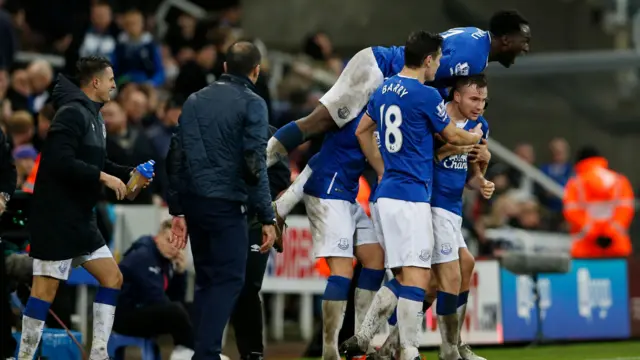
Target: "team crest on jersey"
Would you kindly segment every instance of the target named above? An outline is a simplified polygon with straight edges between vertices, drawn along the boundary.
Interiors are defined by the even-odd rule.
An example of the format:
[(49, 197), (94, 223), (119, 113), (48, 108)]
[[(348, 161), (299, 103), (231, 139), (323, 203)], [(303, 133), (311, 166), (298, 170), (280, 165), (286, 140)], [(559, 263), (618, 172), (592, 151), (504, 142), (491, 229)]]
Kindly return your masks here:
[(450, 244), (448, 243), (444, 243), (446, 244), (442, 244), (441, 247), (440, 253), (446, 256), (452, 253), (452, 248)]
[(69, 265), (67, 261), (61, 261), (58, 267), (59, 272), (60, 270), (60, 274), (64, 275), (68, 269)]
[(443, 101), (437, 106), (437, 114), (441, 121), (444, 122), (445, 122), (447, 117), (446, 106), (443, 99)]
[(419, 259), (422, 260), (423, 262), (427, 262), (429, 261), (431, 257), (431, 253), (429, 250), (425, 249), (424, 249), (420, 252)]
[(338, 110), (338, 116), (342, 119), (346, 119), (349, 117), (350, 113), (350, 111), (348, 107), (345, 106), (339, 109)]
[(348, 239), (344, 238), (341, 238), (338, 242), (338, 248), (342, 250), (346, 250), (349, 248), (349, 244)]
[(461, 76), (468, 76), (470, 71), (469, 63), (465, 62), (463, 63), (459, 63), (455, 65), (454, 70), (452, 75)]

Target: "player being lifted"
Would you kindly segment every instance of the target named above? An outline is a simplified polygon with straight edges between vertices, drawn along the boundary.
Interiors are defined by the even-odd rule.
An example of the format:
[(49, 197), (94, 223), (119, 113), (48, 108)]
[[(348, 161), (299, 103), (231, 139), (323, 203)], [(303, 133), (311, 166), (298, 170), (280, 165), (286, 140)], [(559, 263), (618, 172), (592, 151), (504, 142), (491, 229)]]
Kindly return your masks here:
[[(320, 100), (321, 104), (308, 116), (286, 125), (277, 131), (275, 135), (268, 141), (267, 158), (268, 166), (274, 165), (280, 155), (285, 155), (311, 137), (325, 133), (333, 129), (340, 128), (355, 118), (365, 106), (371, 95), (382, 83), (384, 79), (396, 75), (404, 65), (403, 50), (402, 46), (386, 47), (376, 47), (364, 48), (351, 59), (334, 85)], [(442, 65), (435, 78), (440, 82), (455, 75), (472, 75), (480, 73), (486, 68), (488, 62), (498, 62), (507, 67), (513, 64), (518, 55), (528, 52), (531, 35), (528, 23), (517, 11), (499, 11), (494, 14), (490, 21), (489, 32), (473, 27), (457, 28), (451, 29), (441, 34), (444, 40), (443, 47)]]
[[(448, 143), (456, 145), (470, 145), (478, 142), (482, 134), (479, 126), (468, 132), (452, 124), (447, 115), (444, 102), (436, 89), (422, 84), (434, 79), (440, 63), (442, 40), (440, 36), (420, 31), (411, 34), (404, 48), (404, 67), (398, 74), (389, 79), (375, 92), (359, 125), (358, 134), (363, 129), (371, 129), (377, 123), (380, 136), (380, 150), (384, 166), (384, 174), (376, 190), (377, 203), (388, 267), (395, 270), (396, 278), (386, 284), (377, 294), (358, 333), (363, 338), (371, 338), (377, 329), (378, 319), (387, 319), (397, 305), (398, 326), (400, 337), (401, 359), (419, 359), (417, 332), (422, 317), (415, 316), (420, 313), (429, 279), (433, 245), (433, 233), (429, 200), (432, 184), (434, 141), (433, 135), (439, 132)], [(340, 349), (349, 352), (367, 351), (369, 343), (360, 343), (355, 336)]]
[[(468, 77), (458, 78), (450, 95), (450, 101), (446, 106), (447, 112), (451, 120), (458, 128), (471, 129), (480, 124), (484, 134), (482, 143), (468, 146), (457, 146), (440, 143), (436, 155), (431, 202), (434, 238), (434, 246), (432, 262), (434, 275), (428, 290), (428, 296), (423, 305), (423, 311), (427, 310), (437, 295), (437, 305), (438, 323), (442, 339), (441, 355), (446, 359), (453, 352), (452, 359), (457, 359), (455, 353), (451, 349), (456, 346), (464, 360), (485, 360), (472, 352), (469, 346), (461, 342), (460, 331), (464, 320), (471, 277), (475, 262), (467, 248), (461, 233), (462, 193), (465, 186), (479, 190), (483, 197), (490, 198), (494, 190), (494, 184), (483, 178), (491, 156), (486, 147), (486, 139), (489, 131), (487, 122), (481, 115), (484, 111), (487, 98), (487, 86), (486, 77), (481, 74)], [(391, 359), (398, 350), (398, 331), (395, 323), (396, 319), (393, 315), (389, 320), (391, 330), (386, 342), (372, 359)], [(369, 161), (377, 172), (383, 170), (383, 165), (377, 153), (377, 147), (370, 139), (370, 132), (357, 134)]]
[(336, 360), (340, 358), (338, 350), (338, 337), (343, 321), (348, 299), (353, 271), (353, 253), (363, 266), (355, 292), (355, 325), (358, 330), (376, 293), (380, 288), (385, 274), (384, 265), (384, 253), (375, 235), (371, 221), (356, 200), (359, 187), (359, 179), (366, 166), (366, 161), (355, 135), (356, 128), (359, 122), (359, 118), (341, 129), (327, 134), (320, 151), (309, 162), (315, 170), (305, 183), (297, 182), (287, 191), (303, 185), (304, 199), (311, 228), (315, 257), (325, 257), (332, 273), (328, 279), (323, 298), (322, 308), (323, 322), (323, 359)]

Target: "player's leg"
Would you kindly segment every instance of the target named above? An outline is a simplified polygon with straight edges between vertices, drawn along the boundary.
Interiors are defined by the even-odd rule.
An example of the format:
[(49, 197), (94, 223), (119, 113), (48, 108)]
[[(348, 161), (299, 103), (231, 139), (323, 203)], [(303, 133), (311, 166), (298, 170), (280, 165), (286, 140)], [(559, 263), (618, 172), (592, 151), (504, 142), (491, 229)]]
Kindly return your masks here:
[[(340, 347), (341, 354), (359, 354), (366, 353), (370, 346), (371, 341), (378, 330), (393, 313), (398, 301), (400, 284), (397, 278), (394, 278), (386, 283), (375, 295), (359, 329), (354, 336), (343, 343)], [(376, 227), (377, 238), (382, 241), (381, 245), (385, 252), (385, 266), (393, 269), (394, 267), (399, 270), (400, 265), (398, 239), (395, 233), (400, 221), (404, 224), (405, 219), (394, 219), (394, 204), (397, 208), (396, 200), (388, 199), (379, 199), (375, 206), (371, 207), (373, 220)]]
[(457, 311), (459, 322), (458, 346), (461, 356), (466, 360), (486, 360), (486, 359), (475, 354), (468, 345), (462, 342), (461, 331), (465, 321), (467, 304), (471, 280), (475, 265), (475, 259), (466, 246), (463, 239), (460, 235), (460, 239), (459, 258), (460, 256), (461, 284), (460, 293), (458, 299), (458, 307)]
[(363, 268), (360, 274), (355, 292), (355, 333), (358, 332), (376, 294), (380, 288), (385, 275), (384, 262), (384, 252), (382, 247), (379, 242), (371, 221), (359, 204), (355, 203), (352, 207), (356, 221), (355, 246), (356, 244), (355, 253)]
[(377, 87), (382, 84), (384, 77), (378, 66), (376, 59), (371, 48), (366, 48), (355, 55), (351, 59), (332, 88), (320, 99), (321, 104), (317, 106), (311, 114), (306, 117), (290, 123), (279, 129), (269, 141), (267, 147), (267, 165), (270, 166), (276, 163), (280, 157), (287, 154), (305, 141), (314, 136), (323, 134), (330, 130), (341, 127), (355, 118), (366, 105), (370, 96)]
[(71, 267), (72, 260), (53, 261), (49, 261), (34, 259), (33, 264), (33, 276), (31, 292), (30, 296), (27, 302), (22, 321), (22, 331), (18, 359), (21, 360), (32, 360), (36, 354), (49, 309), (55, 297), (60, 281), (68, 278)]
[[(425, 317), (416, 315), (421, 313), (430, 275), (431, 260), (433, 248), (433, 229), (430, 204), (426, 203), (414, 203), (403, 201), (394, 206), (396, 225), (394, 231), (399, 240), (398, 249), (395, 259), (390, 256), (389, 261), (390, 266), (399, 265), (403, 268), (399, 280), (401, 285), (397, 307), (397, 324), (400, 338), (401, 360), (413, 360), (420, 357), (419, 351), (418, 334), (417, 330)], [(385, 213), (381, 212), (385, 240), (389, 235), (387, 231), (387, 222), (385, 218)], [(383, 211), (382, 204), (380, 210)]]
[(108, 358), (107, 351), (107, 346), (112, 329), (115, 315), (117, 300), (123, 280), (123, 276), (108, 247), (105, 245), (89, 255), (75, 260), (97, 279), (100, 285), (93, 304), (93, 336), (90, 356), (90, 360), (103, 360)]
[(276, 214), (279, 219), (285, 219), (294, 207), (303, 199), (304, 193), (304, 187), (307, 181), (310, 177), (312, 173), (312, 169), (307, 165), (294, 181), (275, 201), (275, 210)]
[(323, 359), (337, 360), (340, 358), (338, 350), (338, 336), (344, 319), (353, 273), (353, 235), (355, 231), (355, 223), (351, 216), (350, 203), (342, 200), (326, 199), (305, 195), (304, 199), (314, 244), (314, 254), (316, 258), (325, 258), (331, 271), (324, 293), (322, 305), (323, 327)]
[(458, 331), (459, 331), (457, 310), (458, 306), (458, 294), (460, 290), (461, 280), (457, 239), (456, 235), (460, 232), (460, 228), (456, 228), (458, 215), (440, 208), (432, 208), (434, 243), (432, 265), (433, 263), (433, 274), (437, 279), (439, 286), (437, 297), (437, 318), (442, 340), (440, 355), (445, 360), (457, 360), (461, 356), (458, 352)]

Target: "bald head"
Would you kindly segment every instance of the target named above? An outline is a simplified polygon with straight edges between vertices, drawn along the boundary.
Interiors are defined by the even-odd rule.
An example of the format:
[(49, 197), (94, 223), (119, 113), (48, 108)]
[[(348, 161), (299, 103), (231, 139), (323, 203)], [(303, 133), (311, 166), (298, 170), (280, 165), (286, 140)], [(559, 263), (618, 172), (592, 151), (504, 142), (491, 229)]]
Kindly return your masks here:
[(235, 75), (248, 76), (255, 83), (259, 73), (259, 65), (261, 61), (261, 54), (257, 47), (252, 42), (240, 41), (242, 42), (237, 42), (230, 46), (226, 55), (225, 70), (227, 73)]
[(51, 83), (53, 79), (53, 70), (50, 64), (46, 60), (38, 59), (40, 60), (35, 60), (28, 65), (27, 71), (32, 88), (32, 89), (35, 94), (39, 94), (43, 92), (48, 88)]

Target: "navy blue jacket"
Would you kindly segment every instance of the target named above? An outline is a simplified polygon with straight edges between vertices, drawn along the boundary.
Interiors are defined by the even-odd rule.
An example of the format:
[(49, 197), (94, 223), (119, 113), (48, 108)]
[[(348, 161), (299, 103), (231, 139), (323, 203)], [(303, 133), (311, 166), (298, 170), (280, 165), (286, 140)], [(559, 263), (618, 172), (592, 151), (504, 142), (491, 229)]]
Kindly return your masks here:
[(254, 85), (245, 77), (224, 74), (219, 80), (191, 95), (183, 106), (176, 135), (172, 141), (167, 159), (167, 172), (169, 176), (170, 188), (168, 199), (169, 210), (172, 215), (182, 215), (181, 195), (187, 195), (241, 202), (247, 204), (251, 192), (251, 201), (257, 213), (258, 219), (263, 223), (271, 223), (275, 216), (271, 204), (271, 199), (266, 167), (266, 146), (269, 132), (267, 107), (263, 99), (256, 94)]
[(153, 238), (149, 236), (144, 236), (139, 239), (128, 249), (119, 265), (124, 279), (118, 302), (118, 307), (131, 309), (164, 302), (183, 301), (186, 293), (186, 275), (174, 273), (172, 262), (159, 252)]

